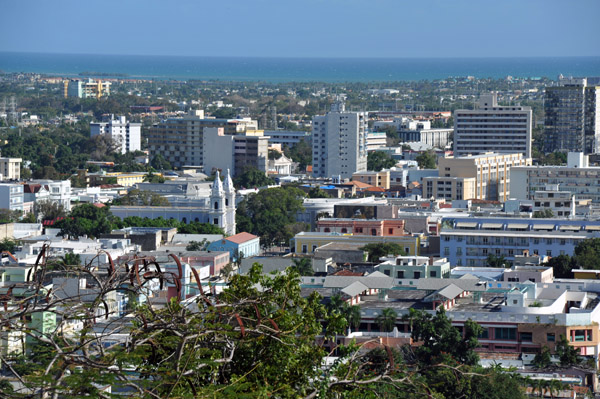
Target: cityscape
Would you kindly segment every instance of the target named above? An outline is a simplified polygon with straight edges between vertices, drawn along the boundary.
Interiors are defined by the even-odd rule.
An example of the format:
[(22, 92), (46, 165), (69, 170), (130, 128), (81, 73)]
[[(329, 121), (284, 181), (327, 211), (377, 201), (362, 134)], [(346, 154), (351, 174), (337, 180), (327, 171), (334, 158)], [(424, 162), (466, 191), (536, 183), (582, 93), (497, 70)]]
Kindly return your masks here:
[[(397, 33), (413, 34), (425, 5), (381, 3), (375, 11), (359, 1), (341, 5), (308, 1), (305, 7), (264, 2), (199, 5), (126, 3), (107, 28), (128, 20), (132, 24), (104, 33), (86, 32), (63, 43), (67, 28), (50, 22), (59, 11), (72, 18), (75, 30), (87, 25), (80, 19), (98, 5), (64, 3), (64, 11), (35, 0), (8, 6), (2, 37), (17, 24), (29, 27), (18, 46), (12, 39), (0, 41), (0, 398), (448, 398), (600, 398), (600, 54), (596, 45), (600, 28), (591, 21), (600, 9), (595, 1), (583, 1), (560, 14), (558, 1), (477, 5), (458, 1), (455, 7), (428, 0), (432, 31), (399, 44), (389, 35), (385, 10), (414, 14)], [(582, 19), (546, 36), (516, 37), (577, 13)], [(362, 35), (340, 21), (322, 22), (336, 14), (364, 18)], [(210, 15), (228, 15), (235, 28), (220, 35)], [(205, 43), (197, 43), (190, 21), (201, 12), (210, 19), (198, 31)], [(486, 14), (494, 34), (463, 36), (481, 25)], [(448, 31), (436, 23), (445, 17), (464, 24)], [(281, 34), (257, 27), (268, 17)], [(164, 22), (149, 29), (148, 21), (161, 15)], [(156, 36), (130, 47), (142, 33)], [(299, 35), (300, 20), (312, 29)], [(338, 31), (350, 40), (336, 42)]]

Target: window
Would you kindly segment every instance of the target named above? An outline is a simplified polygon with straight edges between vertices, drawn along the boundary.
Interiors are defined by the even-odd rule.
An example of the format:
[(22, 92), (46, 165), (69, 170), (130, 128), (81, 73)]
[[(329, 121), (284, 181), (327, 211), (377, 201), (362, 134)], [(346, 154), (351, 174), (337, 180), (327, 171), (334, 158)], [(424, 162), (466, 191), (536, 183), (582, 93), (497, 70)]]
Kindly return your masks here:
[(430, 277), (437, 277), (437, 272), (435, 271), (430, 271)]
[(330, 232), (330, 228), (326, 228), (325, 227), (324, 232)]
[(302, 253), (306, 253), (308, 252), (307, 245), (302, 245)]
[(500, 340), (516, 340), (516, 328), (495, 328), (495, 339)]
[(393, 228), (389, 228), (388, 230), (388, 234), (391, 235), (393, 234)]
[(404, 277), (404, 271), (397, 271), (397, 278), (399, 279), (403, 279)]
[(546, 256), (552, 256), (552, 250), (547, 250), (546, 252)]
[(547, 332), (546, 337), (547, 342), (555, 342), (555, 334), (553, 333), (548, 333)]
[(390, 270), (388, 269), (389, 270), (384, 270), (384, 274), (387, 276), (390, 276)]
[(532, 333), (530, 332), (522, 332), (520, 333), (521, 341), (524, 342), (532, 342)]
[(341, 233), (347, 233), (347, 228), (342, 228), (341, 231)]
[(371, 235), (373, 236), (377, 235), (377, 230), (375, 229), (371, 229)]
[(218, 223), (218, 218), (214, 218), (213, 223), (214, 225), (218, 225), (219, 221)]
[(416, 271), (415, 273), (414, 271), (414, 277), (415, 279), (419, 279), (420, 277), (420, 272)]
[(489, 337), (489, 328), (482, 328), (482, 332), (478, 337), (478, 338), (483, 339), (488, 339)]
[(449, 256), (450, 254), (450, 248), (448, 247), (444, 247), (444, 256)]

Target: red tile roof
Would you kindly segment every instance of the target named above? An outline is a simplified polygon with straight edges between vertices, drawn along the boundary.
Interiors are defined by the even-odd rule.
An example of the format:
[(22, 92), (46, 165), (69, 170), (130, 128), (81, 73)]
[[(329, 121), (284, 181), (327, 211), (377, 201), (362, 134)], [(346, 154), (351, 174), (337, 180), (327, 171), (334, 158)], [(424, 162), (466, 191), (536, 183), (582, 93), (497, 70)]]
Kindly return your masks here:
[(224, 239), (237, 244), (239, 244), (244, 243), (257, 238), (259, 237), (246, 232), (244, 232), (231, 236)]
[(36, 193), (40, 191), (42, 187), (40, 184), (25, 184), (24, 187), (24, 193)]
[(333, 276), (363, 276), (364, 274), (365, 273), (353, 272), (347, 269), (343, 269), (333, 274)]

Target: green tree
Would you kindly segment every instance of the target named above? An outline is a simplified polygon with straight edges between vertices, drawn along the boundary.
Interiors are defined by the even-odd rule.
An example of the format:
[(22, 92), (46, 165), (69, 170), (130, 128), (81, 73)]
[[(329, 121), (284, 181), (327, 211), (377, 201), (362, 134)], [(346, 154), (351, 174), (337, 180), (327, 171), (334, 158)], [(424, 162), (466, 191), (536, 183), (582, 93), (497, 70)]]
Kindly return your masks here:
[(65, 254), (63, 258), (64, 264), (68, 266), (71, 265), (77, 266), (81, 265), (81, 258), (79, 254), (71, 253), (65, 253)]
[(553, 273), (556, 278), (572, 278), (572, 269), (576, 266), (575, 259), (565, 254), (550, 258), (545, 265), (553, 268)]
[(396, 165), (396, 161), (388, 154), (384, 152), (378, 151), (370, 151), (367, 156), (367, 169), (370, 171), (380, 171), (384, 169), (388, 169)]
[(285, 144), (283, 148), (285, 155), (293, 161), (297, 163), (300, 170), (305, 171), (307, 166), (312, 164), (312, 146), (302, 139), (296, 144), (290, 148)]
[(431, 150), (422, 153), (416, 157), (416, 160), (420, 169), (436, 169), (437, 167), (437, 158), (436, 154), (432, 151)]
[(165, 182), (165, 178), (159, 175), (154, 174), (152, 170), (144, 177), (143, 181), (151, 183), (163, 183)]
[(538, 352), (535, 356), (533, 361), (533, 365), (537, 368), (546, 368), (552, 364), (550, 351), (548, 347), (547, 346), (543, 346), (540, 352)]
[(21, 217), (22, 216), (22, 212), (17, 210), (1, 209), (0, 210), (0, 224), (11, 223), (17, 222)]
[(67, 212), (63, 205), (59, 201), (44, 200), (40, 200), (35, 202), (34, 207), (34, 212), (37, 218), (43, 220), (55, 220), (60, 217), (66, 217)]
[(405, 256), (406, 254), (404, 250), (400, 245), (396, 243), (386, 242), (382, 242), (378, 243), (370, 243), (358, 249), (368, 252), (368, 260), (371, 262), (379, 262), (379, 258), (391, 255), (397, 256), (398, 255)]
[(258, 169), (253, 167), (245, 167), (243, 173), (239, 176), (235, 177), (233, 181), (235, 186), (239, 188), (249, 188), (262, 187), (275, 184), (274, 180), (266, 176), (266, 174)]
[(294, 258), (293, 261), (292, 259), (293, 263), (292, 269), (293, 268), (302, 276), (310, 276), (314, 275), (314, 272), (312, 266), (312, 262), (310, 258)]
[(152, 159), (150, 163), (151, 167), (152, 167), (156, 170), (162, 171), (163, 170), (171, 170), (172, 168), (171, 164), (160, 154), (156, 154)]
[(396, 312), (390, 308), (384, 308), (381, 312), (375, 319), (375, 323), (379, 324), (380, 331), (385, 332), (391, 332), (395, 326), (396, 320), (398, 316)]
[(561, 335), (559, 340), (556, 345), (556, 353), (559, 358), (560, 364), (563, 367), (568, 367), (579, 364), (580, 362), (577, 349), (570, 345), (568, 339), (563, 335)]
[(311, 198), (332, 198), (331, 194), (330, 196), (326, 191), (317, 186), (313, 186), (308, 192), (308, 197)]
[(18, 240), (9, 238), (5, 238), (0, 241), (0, 252), (8, 251), (8, 252), (12, 253), (16, 252), (17, 248), (22, 244)]
[(545, 209), (543, 210), (534, 211), (533, 213), (533, 217), (536, 218), (550, 218), (554, 217), (554, 212), (550, 209)]
[(222, 228), (216, 226), (209, 223), (203, 223), (194, 221), (187, 224), (183, 223), (179, 223), (178, 227), (178, 233), (185, 234), (207, 234), (226, 235)]
[(205, 251), (207, 246), (208, 246), (208, 241), (204, 238), (201, 242), (197, 241), (190, 241), (186, 246), (186, 250), (189, 251)]
[(493, 254), (489, 254), (487, 258), (486, 259), (486, 263), (488, 267), (501, 268), (509, 267), (510, 263), (503, 257), (505, 256), (497, 256)]
[(293, 237), (296, 224), (296, 214), (303, 209), (303, 199), (306, 193), (295, 187), (287, 186), (265, 189), (249, 195), (239, 203), (236, 212), (237, 231), (245, 231), (260, 237), (262, 245), (266, 247), (279, 244), (283, 242), (287, 243)]
[(574, 252), (574, 263), (580, 267), (586, 269), (592, 269), (596, 270), (600, 269), (600, 238), (591, 238), (579, 242), (576, 246)]
[(59, 236), (66, 236), (75, 239), (82, 236), (87, 236), (91, 238), (95, 238), (102, 234), (109, 233), (113, 228), (113, 221), (114, 217), (109, 213), (108, 207), (98, 207), (92, 204), (83, 204), (75, 207), (66, 218), (56, 223), (55, 226), (60, 229)]
[(356, 331), (358, 331), (360, 327), (362, 317), (361, 313), (361, 309), (359, 305), (354, 305), (350, 306), (346, 306), (344, 310), (344, 315), (349, 326)]

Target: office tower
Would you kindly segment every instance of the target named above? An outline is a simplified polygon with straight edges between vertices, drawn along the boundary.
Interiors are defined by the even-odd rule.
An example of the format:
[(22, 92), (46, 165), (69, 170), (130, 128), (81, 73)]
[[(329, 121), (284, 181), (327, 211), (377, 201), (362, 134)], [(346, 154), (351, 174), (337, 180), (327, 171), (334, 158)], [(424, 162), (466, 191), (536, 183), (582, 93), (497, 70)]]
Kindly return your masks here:
[(560, 77), (558, 87), (546, 87), (544, 100), (545, 116), (544, 149), (546, 153), (554, 151), (596, 153), (600, 151), (600, 104), (598, 100), (600, 96), (600, 78), (564, 78)]
[(128, 152), (141, 151), (141, 123), (128, 122), (125, 116), (121, 116), (115, 120), (112, 114), (109, 120), (101, 122), (90, 123), (91, 136), (102, 135), (110, 136), (114, 143), (118, 145), (119, 152), (123, 154)]
[(530, 107), (514, 106), (498, 106), (496, 93), (481, 95), (476, 110), (456, 110), (454, 114), (454, 156), (460, 156), (480, 154), (490, 152), (501, 154), (508, 154), (521, 153), (526, 158), (531, 158), (532, 126), (532, 111)]
[(346, 112), (342, 103), (332, 104), (331, 111), (323, 116), (314, 116), (313, 121), (312, 137), (313, 141), (313, 177), (333, 177), (350, 178), (354, 172), (367, 170), (367, 146), (366, 142), (367, 116), (366, 112)]

